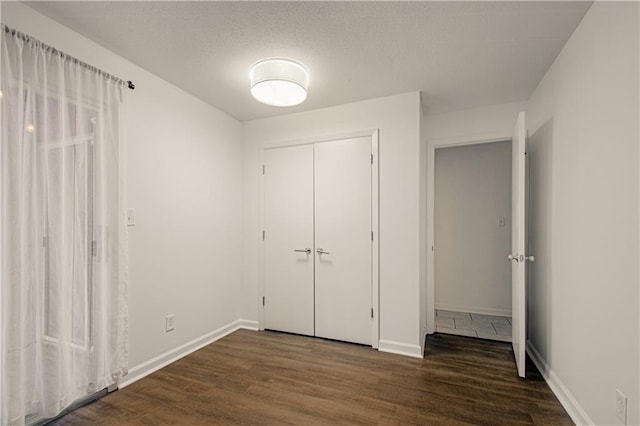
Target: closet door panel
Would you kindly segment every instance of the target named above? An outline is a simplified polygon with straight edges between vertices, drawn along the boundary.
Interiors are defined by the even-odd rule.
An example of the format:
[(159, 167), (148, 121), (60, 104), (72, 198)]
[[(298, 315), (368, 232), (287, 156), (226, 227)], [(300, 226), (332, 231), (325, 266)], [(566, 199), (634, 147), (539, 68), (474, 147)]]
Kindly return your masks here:
[[(314, 190), (313, 185), (313, 145), (300, 146), (265, 150), (265, 233), (264, 250), (265, 268), (264, 272), (265, 286), (264, 325), (266, 329), (270, 329), (314, 336), (314, 284), (313, 221)], [(308, 253), (304, 249), (310, 249)]]
[(315, 317), (316, 336), (371, 345), (372, 325), (371, 313), (372, 301), (372, 232), (371, 137), (363, 137), (315, 144), (315, 232), (316, 250)]

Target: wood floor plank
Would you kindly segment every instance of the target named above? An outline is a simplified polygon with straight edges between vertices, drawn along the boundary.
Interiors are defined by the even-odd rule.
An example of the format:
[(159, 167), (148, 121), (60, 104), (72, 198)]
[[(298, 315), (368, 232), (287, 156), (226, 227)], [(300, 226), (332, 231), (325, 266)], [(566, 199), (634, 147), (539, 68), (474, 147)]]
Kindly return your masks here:
[(510, 344), (450, 335), (437, 334), (428, 337), (424, 360), (379, 352), (364, 346), (275, 332), (240, 330), (122, 389), (117, 391), (54, 422), (58, 425), (200, 425), (311, 424), (315, 425), (356, 424), (369, 425), (572, 424), (571, 420), (531, 362), (527, 364), (527, 380), (520, 379), (517, 374)]

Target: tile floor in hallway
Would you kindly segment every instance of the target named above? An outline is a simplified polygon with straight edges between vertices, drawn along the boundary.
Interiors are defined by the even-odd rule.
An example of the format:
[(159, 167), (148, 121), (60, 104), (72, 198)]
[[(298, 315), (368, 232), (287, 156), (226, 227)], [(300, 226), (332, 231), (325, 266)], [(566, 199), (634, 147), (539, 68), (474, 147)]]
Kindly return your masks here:
[(436, 332), (464, 336), (475, 337), (492, 340), (511, 342), (511, 317), (478, 314), (472, 313), (443, 310), (436, 310)]

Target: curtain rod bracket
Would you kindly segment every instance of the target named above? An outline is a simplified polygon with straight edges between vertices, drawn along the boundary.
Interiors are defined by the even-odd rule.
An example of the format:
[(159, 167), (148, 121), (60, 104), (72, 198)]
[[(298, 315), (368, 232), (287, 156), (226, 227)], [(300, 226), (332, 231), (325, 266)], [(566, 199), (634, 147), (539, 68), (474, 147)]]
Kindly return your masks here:
[(136, 89), (135, 88), (135, 86), (133, 82), (129, 80), (128, 82), (127, 80), (128, 86), (128, 88), (132, 90)]

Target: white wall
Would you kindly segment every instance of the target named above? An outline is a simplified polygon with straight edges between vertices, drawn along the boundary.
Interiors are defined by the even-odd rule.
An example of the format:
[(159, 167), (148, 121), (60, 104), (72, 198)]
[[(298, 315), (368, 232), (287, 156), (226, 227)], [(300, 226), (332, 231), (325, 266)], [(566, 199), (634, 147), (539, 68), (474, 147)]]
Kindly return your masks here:
[(243, 154), (244, 162), (243, 199), (243, 243), (242, 318), (258, 321), (260, 293), (258, 264), (260, 244), (259, 191), (260, 152), (265, 145), (287, 141), (293, 141), (370, 129), (379, 128), (380, 232), (380, 329), (381, 349), (392, 347), (421, 357), (419, 308), (419, 134), (420, 104), (419, 94), (415, 92), (307, 112), (251, 121), (243, 123)]
[[(232, 322), (238, 318), (241, 260), (241, 126), (238, 121), (20, 3), (2, 1), (2, 18), (4, 23), (114, 75), (133, 80), (136, 85), (135, 91), (127, 91), (125, 128), (128, 142), (128, 205), (136, 210), (137, 226), (130, 229), (130, 367), (135, 367)], [(165, 315), (175, 313), (175, 330), (165, 334)]]
[(530, 162), (530, 252), (537, 257), (530, 270), (529, 303), (529, 340), (541, 363), (546, 364), (551, 382), (565, 394), (575, 421), (582, 423), (619, 424), (615, 414), (615, 390), (619, 389), (627, 395), (629, 403), (628, 424), (640, 424), (639, 364), (639, 242), (638, 177), (639, 113), (639, 18), (638, 3), (595, 2), (533, 94), (527, 106)]
[[(498, 315), (511, 315), (511, 269), (506, 257), (511, 251), (511, 141), (436, 149), (435, 157), (435, 308), (440, 309)], [(499, 226), (499, 216), (504, 218), (503, 226)]]
[(472, 140), (476, 141), (494, 139), (503, 139), (512, 135), (518, 113), (525, 110), (526, 101), (480, 107), (448, 113), (425, 115), (425, 131), (430, 145), (437, 144), (454, 144), (458, 142)]

